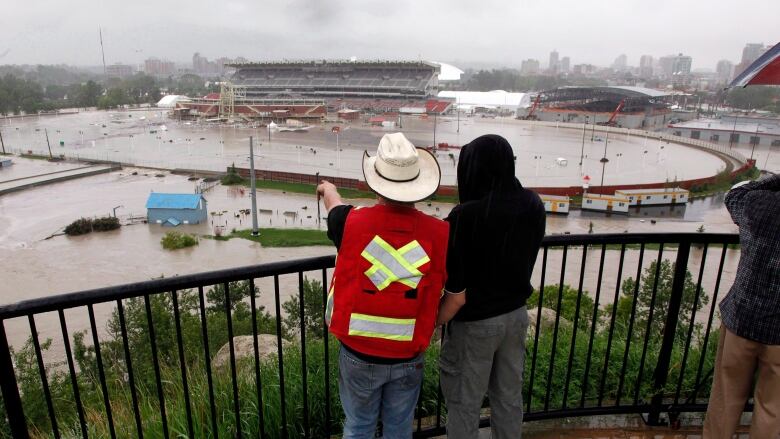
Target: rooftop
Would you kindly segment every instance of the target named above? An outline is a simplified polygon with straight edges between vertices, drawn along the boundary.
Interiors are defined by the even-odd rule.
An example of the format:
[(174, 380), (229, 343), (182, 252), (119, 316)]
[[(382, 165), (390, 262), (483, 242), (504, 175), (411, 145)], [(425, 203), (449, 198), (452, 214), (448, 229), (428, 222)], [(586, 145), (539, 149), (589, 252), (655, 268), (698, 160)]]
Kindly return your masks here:
[(150, 194), (146, 204), (147, 209), (161, 208), (162, 209), (197, 209), (202, 198), (204, 200), (201, 194), (185, 194), (163, 193), (156, 193), (154, 192)]
[(767, 135), (780, 136), (780, 120), (765, 119), (757, 120), (749, 118), (736, 118), (736, 125), (734, 117), (729, 118), (713, 119), (698, 119), (670, 125), (670, 128), (679, 128), (734, 132), (739, 133), (762, 134)]

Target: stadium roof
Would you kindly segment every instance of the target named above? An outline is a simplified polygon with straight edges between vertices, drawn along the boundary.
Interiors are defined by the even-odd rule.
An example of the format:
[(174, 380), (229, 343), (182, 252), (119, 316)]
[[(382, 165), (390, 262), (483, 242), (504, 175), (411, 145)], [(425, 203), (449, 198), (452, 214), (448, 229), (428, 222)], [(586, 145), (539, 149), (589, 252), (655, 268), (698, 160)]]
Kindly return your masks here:
[(441, 91), (438, 95), (439, 98), (450, 98), (456, 100), (456, 104), (459, 108), (480, 107), (505, 108), (511, 108), (515, 109), (519, 106), (524, 105), (528, 105), (530, 99), (527, 93), (517, 93), (507, 92), (503, 90), (495, 90), (486, 92), (464, 91)]
[(669, 96), (673, 94), (671, 93), (654, 89), (644, 87), (628, 86), (611, 86), (607, 87), (599, 87), (602, 88), (607, 88), (611, 89), (622, 90), (630, 94), (645, 95), (649, 97), (658, 97)]
[(440, 72), (437, 78), (441, 81), (458, 81), (464, 73), (462, 70), (450, 64), (438, 62), (433, 61), (432, 63), (440, 66)]
[(419, 61), (375, 60), (336, 60), (319, 59), (315, 60), (289, 60), (263, 61), (242, 63), (226, 64), (227, 67), (241, 68), (264, 67), (310, 67), (334, 65), (349, 65), (357, 67), (381, 67), (385, 66), (408, 67), (418, 67), (422, 66), (433, 67), (438, 67), (440, 64), (424, 61)]
[(573, 86), (571, 87), (560, 87), (563, 89), (580, 89), (585, 90), (590, 89), (598, 91), (612, 92), (625, 95), (627, 97), (648, 97), (652, 98), (659, 97), (671, 96), (672, 93), (644, 87), (628, 86), (609, 86), (583, 87)]

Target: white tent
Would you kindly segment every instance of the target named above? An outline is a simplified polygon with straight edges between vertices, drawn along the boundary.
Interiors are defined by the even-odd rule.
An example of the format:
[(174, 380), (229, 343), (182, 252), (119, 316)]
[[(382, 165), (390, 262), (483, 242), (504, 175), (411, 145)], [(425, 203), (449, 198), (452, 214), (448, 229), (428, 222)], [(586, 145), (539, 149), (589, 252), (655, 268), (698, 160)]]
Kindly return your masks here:
[(182, 95), (166, 95), (159, 100), (156, 107), (163, 108), (174, 108), (177, 102), (186, 101), (191, 100), (187, 97)]
[(477, 107), (515, 110), (519, 107), (526, 107), (530, 106), (530, 95), (526, 93), (517, 93), (507, 92), (503, 90), (496, 90), (485, 92), (463, 91), (440, 91), (437, 97), (455, 99), (457, 107), (463, 109), (469, 109)]

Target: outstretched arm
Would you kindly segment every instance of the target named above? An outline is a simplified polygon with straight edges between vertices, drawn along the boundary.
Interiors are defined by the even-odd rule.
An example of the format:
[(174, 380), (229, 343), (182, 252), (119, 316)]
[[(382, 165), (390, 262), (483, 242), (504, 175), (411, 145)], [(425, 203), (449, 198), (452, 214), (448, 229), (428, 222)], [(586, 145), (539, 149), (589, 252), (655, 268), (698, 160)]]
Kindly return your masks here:
[(318, 197), (322, 197), (324, 202), (325, 208), (328, 212), (333, 208), (337, 206), (344, 205), (344, 202), (339, 194), (336, 186), (326, 180), (322, 180), (322, 182), (318, 185), (316, 190)]

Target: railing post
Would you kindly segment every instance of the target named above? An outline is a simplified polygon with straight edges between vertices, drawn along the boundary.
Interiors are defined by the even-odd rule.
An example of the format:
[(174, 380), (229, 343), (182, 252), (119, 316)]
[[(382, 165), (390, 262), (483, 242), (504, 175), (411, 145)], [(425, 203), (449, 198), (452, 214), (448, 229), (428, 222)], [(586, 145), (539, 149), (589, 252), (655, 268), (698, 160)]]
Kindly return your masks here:
[(691, 243), (686, 241), (679, 244), (675, 267), (670, 300), (665, 323), (661, 348), (659, 353), (658, 362), (653, 376), (654, 382), (654, 394), (651, 401), (651, 407), (647, 423), (651, 425), (664, 425), (660, 420), (660, 415), (663, 410), (663, 389), (666, 383), (674, 345), (676, 332), (684, 289)]
[(18, 388), (9, 346), (4, 326), (4, 321), (0, 319), (0, 378), (0, 389), (2, 392), (3, 402), (6, 410), (6, 414), (0, 414), (0, 416), (7, 416), (13, 438), (29, 439), (22, 403)]

